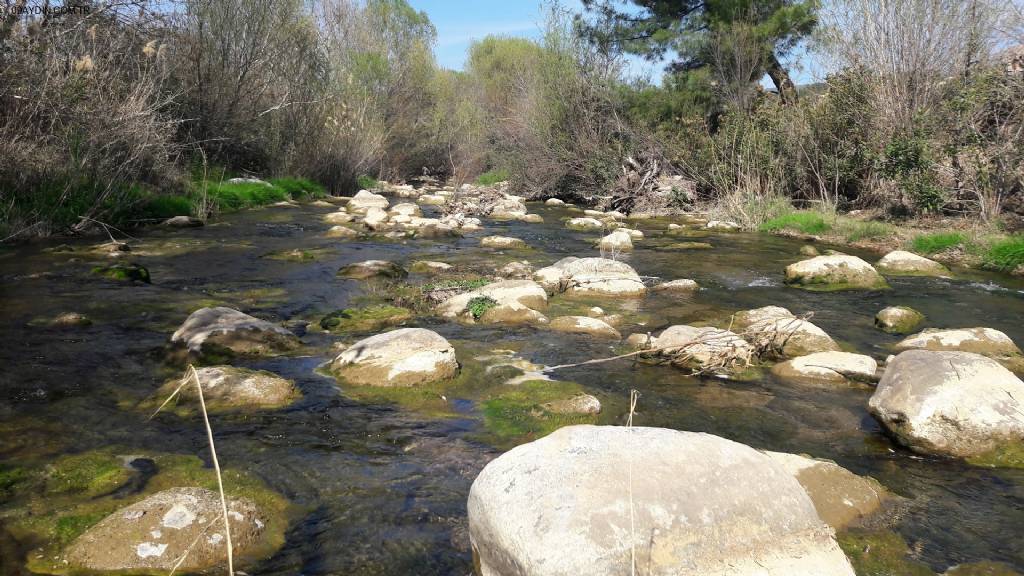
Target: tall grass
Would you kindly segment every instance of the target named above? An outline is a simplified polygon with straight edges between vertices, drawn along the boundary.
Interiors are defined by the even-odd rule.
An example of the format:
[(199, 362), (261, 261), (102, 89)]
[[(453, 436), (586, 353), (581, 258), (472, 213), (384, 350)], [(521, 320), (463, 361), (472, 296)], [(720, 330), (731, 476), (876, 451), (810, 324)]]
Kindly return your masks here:
[(821, 213), (809, 211), (797, 211), (778, 216), (765, 222), (759, 227), (761, 231), (793, 230), (808, 234), (821, 234), (830, 230), (832, 226)]
[(957, 246), (965, 246), (969, 240), (963, 232), (939, 232), (918, 235), (911, 240), (911, 247), (914, 252), (927, 255), (932, 255)]
[(838, 218), (835, 228), (835, 231), (840, 234), (849, 242), (855, 242), (859, 241), (895, 237), (898, 233), (898, 229), (893, 225), (888, 223), (877, 221), (863, 221), (844, 218)]
[(270, 184), (285, 191), (292, 199), (316, 198), (320, 198), (327, 195), (326, 189), (318, 183), (305, 178), (287, 177), (280, 177), (269, 180)]
[(508, 169), (499, 168), (490, 170), (481, 174), (475, 179), (475, 183), (479, 185), (490, 186), (503, 181), (507, 181), (510, 177)]
[(365, 175), (359, 175), (356, 180), (359, 189), (372, 190), (378, 188), (379, 184), (378, 180), (370, 176), (363, 174)]
[(1023, 266), (1024, 266), (1024, 235), (1016, 235), (1001, 240), (997, 240), (990, 244), (983, 256), (983, 262), (985, 267), (1006, 272), (1011, 272)]

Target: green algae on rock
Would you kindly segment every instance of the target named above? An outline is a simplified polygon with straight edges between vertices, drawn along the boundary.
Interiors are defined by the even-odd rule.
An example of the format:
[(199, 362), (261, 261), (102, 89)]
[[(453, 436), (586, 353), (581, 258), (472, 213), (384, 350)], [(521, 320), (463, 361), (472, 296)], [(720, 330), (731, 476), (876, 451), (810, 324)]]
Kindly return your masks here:
[(887, 531), (874, 531), (853, 530), (839, 533), (837, 537), (840, 546), (852, 564), (858, 576), (934, 576), (934, 572), (926, 565), (911, 558), (909, 548), (904, 540), (895, 532)]
[(115, 264), (107, 266), (98, 266), (93, 268), (92, 273), (111, 279), (121, 281), (136, 281), (148, 284), (151, 283), (150, 273), (146, 268), (138, 264), (132, 263), (127, 264)]
[[(576, 424), (591, 424), (596, 422), (597, 414), (591, 409), (584, 409), (581, 414), (564, 409), (573, 405), (572, 399), (583, 394), (583, 388), (578, 383), (548, 380), (529, 380), (497, 390), (492, 396), (482, 402), (482, 409), (487, 436), (500, 446), (509, 446), (542, 437), (564, 426)], [(578, 407), (585, 408), (587, 403), (580, 403)]]
[(320, 320), (319, 324), (322, 329), (332, 332), (358, 332), (375, 330), (390, 326), (398, 325), (413, 318), (413, 313), (410, 309), (384, 304), (357, 308), (348, 308), (341, 310), (337, 310), (326, 315)]
[(925, 319), (924, 315), (910, 307), (904, 306), (892, 306), (883, 309), (876, 314), (874, 321), (875, 326), (890, 334), (906, 334), (911, 332), (919, 326)]

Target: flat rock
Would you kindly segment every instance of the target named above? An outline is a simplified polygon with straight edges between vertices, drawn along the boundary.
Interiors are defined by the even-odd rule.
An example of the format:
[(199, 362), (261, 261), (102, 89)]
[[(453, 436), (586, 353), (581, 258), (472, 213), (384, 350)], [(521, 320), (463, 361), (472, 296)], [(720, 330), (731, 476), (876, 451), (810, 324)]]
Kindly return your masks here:
[(678, 279), (655, 285), (652, 290), (656, 292), (681, 293), (690, 293), (699, 290), (699, 285), (694, 280), (688, 279)]
[(360, 340), (339, 354), (332, 363), (331, 371), (351, 384), (388, 387), (407, 387), (455, 377), (459, 368), (454, 349), (447, 340), (431, 330), (419, 328), (402, 328)]
[(604, 224), (599, 220), (589, 217), (579, 217), (575, 218), (571, 218), (566, 221), (566, 227), (575, 230), (599, 230), (604, 228)]
[(1020, 359), (1022, 353), (1015, 343), (1003, 332), (991, 328), (978, 327), (974, 328), (946, 329), (928, 329), (905, 338), (894, 346), (896, 352), (913, 349), (939, 351), (955, 351), (972, 352), (996, 359), (1003, 360), (1015, 360)]
[(621, 334), (612, 326), (600, 319), (584, 316), (560, 316), (552, 319), (549, 326), (552, 330), (569, 333), (585, 334), (605, 338), (621, 339)]
[(874, 382), (877, 369), (877, 362), (869, 356), (837, 351), (813, 353), (774, 365), (771, 370), (774, 375), (783, 380), (804, 383), (843, 384), (853, 381), (862, 382)]
[[(274, 408), (288, 405), (299, 397), (300, 393), (292, 382), (271, 372), (223, 365), (196, 368), (196, 373), (202, 386), (204, 399), (208, 409), (213, 412), (241, 408)], [(180, 378), (169, 381), (157, 393), (158, 398), (166, 398), (180, 386), (179, 396), (187, 403), (196, 406), (200, 404), (192, 373), (188, 369)]]
[(655, 576), (747, 576), (773, 574), (792, 576), (854, 576), (851, 566), (833, 538), (831, 529), (819, 518), (812, 501), (794, 476), (771, 458), (747, 446), (711, 435), (654, 428), (610, 426), (566, 426), (537, 441), (514, 448), (489, 463), (472, 483), (468, 504), (471, 544), (481, 576), (543, 576), (629, 574), (631, 554), (643, 567), (643, 574)]
[(900, 275), (941, 276), (949, 276), (950, 272), (945, 266), (933, 260), (905, 251), (897, 250), (888, 253), (875, 263), (875, 268), (883, 274)]
[(351, 264), (339, 269), (338, 276), (353, 279), (367, 279), (376, 277), (395, 278), (402, 278), (407, 275), (407, 271), (391, 261), (373, 260), (369, 260)]
[(500, 236), (489, 236), (481, 239), (480, 243), (481, 247), (503, 249), (519, 249), (526, 248), (526, 243), (522, 239)]
[(352, 229), (341, 225), (334, 225), (325, 232), (324, 236), (330, 238), (353, 239), (358, 238), (359, 233)]
[(360, 190), (357, 194), (350, 199), (346, 207), (348, 212), (355, 214), (365, 214), (369, 208), (387, 209), (389, 202), (386, 197), (364, 190)]
[(488, 284), (472, 291), (457, 295), (450, 298), (438, 306), (437, 310), (440, 315), (449, 318), (453, 318), (463, 315), (469, 302), (475, 298), (485, 296), (494, 299), (499, 306), (514, 303), (533, 309), (542, 309), (547, 307), (547, 292), (537, 283), (531, 280), (506, 280)]
[(568, 257), (535, 272), (534, 278), (546, 288), (553, 290), (564, 290), (572, 293), (605, 296), (639, 297), (646, 294), (646, 288), (642, 280), (632, 267), (622, 262), (603, 258), (582, 258)]

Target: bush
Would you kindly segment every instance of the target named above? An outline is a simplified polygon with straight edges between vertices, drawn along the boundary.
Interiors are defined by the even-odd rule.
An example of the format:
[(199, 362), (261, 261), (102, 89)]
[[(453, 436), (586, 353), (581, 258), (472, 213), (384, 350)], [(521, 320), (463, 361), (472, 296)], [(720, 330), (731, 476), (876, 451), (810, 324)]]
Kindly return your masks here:
[(765, 231), (773, 231), (785, 229), (794, 230), (807, 234), (820, 234), (830, 230), (831, 226), (822, 214), (816, 212), (804, 211), (797, 211), (770, 219), (760, 226), (760, 230)]
[(1011, 272), (1024, 265), (1024, 235), (1017, 235), (1001, 240), (996, 241), (991, 244), (984, 253), (983, 260), (985, 267), (1006, 272)]
[(932, 255), (954, 247), (965, 245), (967, 241), (966, 235), (960, 232), (941, 232), (939, 233), (930, 233), (917, 236), (911, 241), (911, 247), (914, 252), (927, 255)]
[(371, 190), (377, 188), (379, 184), (378, 180), (370, 176), (364, 174), (357, 177), (356, 182), (359, 189)]
[(499, 182), (503, 182), (509, 180), (509, 170), (502, 168), (498, 169), (493, 169), (483, 173), (478, 176), (475, 181), (478, 185), (490, 186)]
[(489, 310), (497, 306), (498, 302), (489, 296), (478, 296), (473, 298), (467, 303), (466, 310), (469, 311), (474, 319), (479, 319)]
[(269, 182), (273, 185), (285, 191), (292, 199), (311, 198), (320, 198), (327, 195), (326, 189), (321, 185), (311, 180), (303, 178), (288, 177), (273, 178)]

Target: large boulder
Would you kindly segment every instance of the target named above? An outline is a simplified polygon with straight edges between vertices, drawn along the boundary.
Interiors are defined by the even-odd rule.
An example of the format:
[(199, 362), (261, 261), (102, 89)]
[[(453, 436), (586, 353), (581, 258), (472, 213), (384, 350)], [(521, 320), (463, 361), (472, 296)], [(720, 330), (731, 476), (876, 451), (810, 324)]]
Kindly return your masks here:
[(775, 365), (771, 370), (774, 375), (782, 380), (800, 383), (842, 384), (852, 382), (874, 382), (877, 369), (877, 362), (869, 356), (839, 351), (820, 352), (798, 357)]
[(530, 309), (542, 309), (547, 307), (547, 292), (537, 283), (531, 280), (506, 280), (488, 284), (472, 291), (454, 296), (440, 304), (437, 310), (440, 315), (449, 318), (464, 316), (470, 302), (479, 297), (487, 297), (493, 299), (498, 306), (511, 304), (515, 303)]
[(388, 387), (407, 387), (450, 378), (456, 375), (459, 367), (454, 349), (448, 341), (433, 331), (420, 328), (403, 328), (375, 335), (357, 342), (338, 355), (331, 364), (331, 371), (351, 384)]
[(488, 464), (472, 484), (468, 504), (471, 543), (481, 576), (629, 574), (634, 559), (646, 576), (736, 576), (773, 574), (792, 576), (852, 576), (854, 572), (826, 524), (819, 517), (810, 498), (793, 475), (769, 457), (749, 447), (712, 435), (655, 428), (604, 426), (568, 426), (542, 439), (512, 449)]
[(396, 279), (405, 277), (408, 273), (403, 268), (392, 262), (379, 260), (370, 260), (346, 265), (338, 271), (337, 275), (344, 278), (357, 279), (368, 279), (376, 277), (380, 277)]
[(551, 320), (550, 324), (550, 328), (556, 331), (569, 333), (586, 334), (604, 338), (621, 339), (621, 334), (613, 327), (601, 319), (583, 316), (561, 316)]
[(917, 311), (909, 307), (903, 306), (891, 306), (883, 309), (876, 314), (874, 321), (875, 326), (888, 333), (895, 334), (904, 334), (912, 332), (924, 319), (924, 315)]
[(820, 328), (809, 321), (793, 316), (787, 309), (775, 306), (768, 306), (758, 309), (745, 311), (737, 314), (734, 327), (741, 330), (746, 339), (760, 349), (771, 355), (790, 358), (821, 352), (838, 351), (840, 346)]
[(728, 369), (749, 364), (754, 351), (748, 342), (733, 332), (712, 327), (697, 327), (686, 325), (675, 325), (666, 329), (657, 337), (655, 346), (659, 349), (659, 354), (670, 357), (673, 364), (679, 367), (697, 370), (709, 370)]
[(171, 344), (185, 346), (189, 352), (199, 354), (228, 351), (239, 354), (265, 354), (293, 350), (299, 346), (299, 340), (293, 333), (279, 326), (227, 307), (213, 307), (194, 311), (171, 337)]
[(641, 278), (632, 267), (625, 263), (603, 258), (570, 258), (563, 259), (548, 267), (537, 270), (533, 278), (550, 290), (565, 290), (571, 293), (590, 295), (636, 297), (646, 295), (646, 288)]
[(786, 284), (811, 290), (880, 289), (889, 287), (883, 277), (868, 263), (857, 257), (844, 254), (821, 255), (786, 266), (785, 273)]
[(360, 190), (348, 203), (346, 207), (348, 212), (355, 214), (362, 214), (366, 213), (368, 209), (372, 208), (387, 209), (389, 202), (386, 197), (364, 190)]
[(766, 455), (779, 464), (796, 478), (811, 499), (820, 518), (834, 529), (839, 530), (865, 518), (878, 510), (890, 494), (881, 484), (869, 477), (861, 477), (830, 461), (794, 454), (765, 451)]
[[(288, 405), (299, 397), (300, 393), (292, 382), (271, 372), (222, 365), (196, 368), (196, 374), (201, 384), (207, 409), (212, 412), (225, 411), (238, 408), (273, 408)], [(191, 369), (186, 371), (180, 378), (170, 380), (158, 390), (157, 397), (164, 399), (180, 387), (179, 396), (184, 403), (195, 407), (199, 405), (199, 399)]]
[(993, 358), (1008, 364), (1013, 369), (1018, 369), (1024, 362), (1021, 351), (1013, 341), (1004, 333), (998, 330), (982, 327), (974, 328), (948, 329), (927, 329), (921, 332), (907, 337), (894, 346), (894, 350), (898, 352), (908, 350), (955, 351), (970, 352)]
[[(217, 492), (199, 488), (186, 487), (165, 490), (111, 514), (87, 530), (72, 543), (64, 554), (68, 565), (80, 570), (140, 573), (168, 573), (174, 570), (188, 573), (223, 567), (226, 563), (226, 543), (220, 497)], [(273, 545), (267, 541), (266, 525), (269, 520), (250, 500), (229, 498), (227, 504), (233, 554), (237, 558), (268, 551)]]
[(949, 276), (950, 272), (945, 266), (933, 260), (905, 251), (897, 250), (888, 253), (875, 263), (875, 268), (883, 274), (898, 275), (939, 276)]
[(909, 350), (899, 354), (888, 363), (884, 374), (868, 404), (870, 412), (905, 445), (920, 452), (981, 459), (1007, 446), (1016, 446), (1019, 451), (1024, 440), (1024, 382), (994, 360), (969, 352)]

